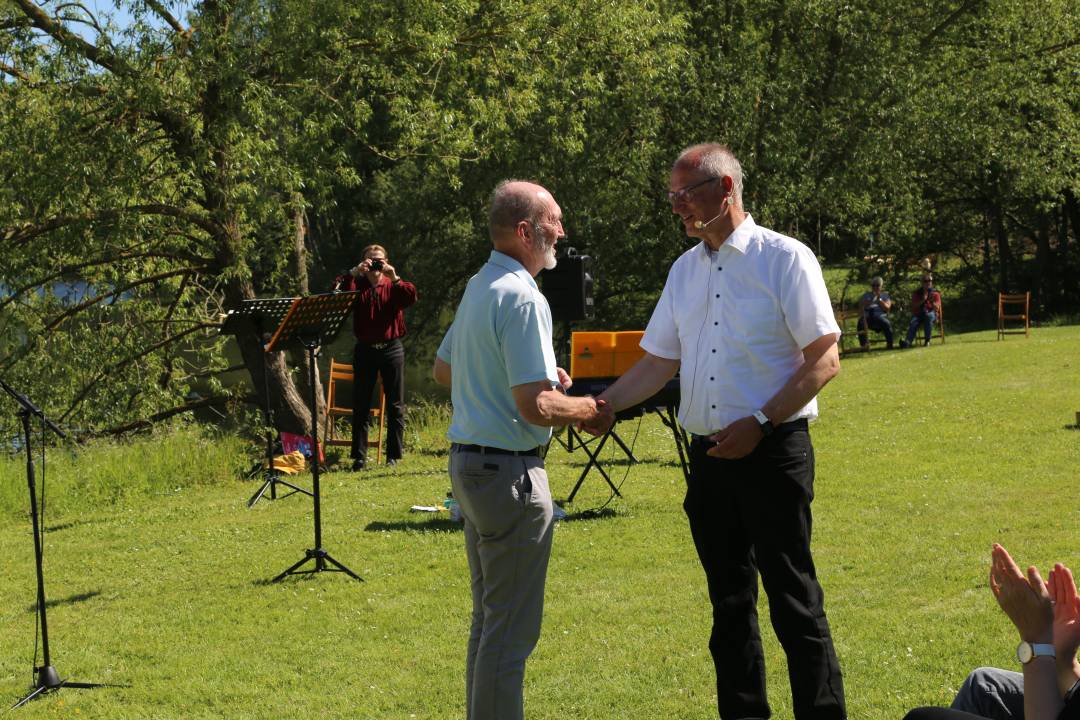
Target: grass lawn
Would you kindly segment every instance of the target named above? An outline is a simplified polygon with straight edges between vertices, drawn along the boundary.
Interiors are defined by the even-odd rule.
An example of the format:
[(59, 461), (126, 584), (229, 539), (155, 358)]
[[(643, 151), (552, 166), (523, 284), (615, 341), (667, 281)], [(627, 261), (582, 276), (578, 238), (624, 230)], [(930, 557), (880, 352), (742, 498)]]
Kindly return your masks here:
[[(299, 496), (245, 508), (258, 483), (238, 479), (251, 451), (229, 436), (210, 437), (188, 430), (132, 443), (53, 452), (49, 455), (46, 572), (52, 662), (65, 678), (125, 685), (93, 691), (66, 689), (16, 711), (21, 718), (463, 718), (463, 669), (469, 595), (460, 528), (446, 520), (409, 512), (410, 504), (440, 504), (448, 487), (443, 429), (434, 422), (409, 430), (410, 453), (398, 468), (323, 475), (323, 534), (326, 550), (366, 579), (361, 584), (335, 572), (267, 583), (312, 547), (311, 501)], [(1014, 666), (1015, 633), (990, 596), (986, 580), (990, 543), (999, 540), (1022, 562), (1046, 569), (1057, 559), (1079, 566), (1077, 534), (1080, 506), (1072, 485), (1080, 465), (1080, 432), (1072, 427), (1080, 404), (1080, 327), (1057, 327), (997, 342), (992, 332), (950, 336), (943, 346), (851, 357), (821, 397), (822, 417), (813, 430), (817, 459), (815, 554), (845, 679), (851, 718), (900, 718), (912, 705), (948, 702), (968, 670), (979, 665)], [(681, 508), (684, 485), (667, 431), (651, 417), (619, 426), (643, 463), (614, 463), (613, 476), (624, 492), (601, 515), (564, 520), (556, 530), (542, 639), (526, 670), (526, 707), (529, 718), (715, 718), (713, 670), (706, 646), (711, 616), (706, 590)], [(27, 690), (34, 647), (34, 578), (23, 460), (0, 460), (0, 700), (11, 705)], [(761, 606), (774, 717), (791, 718), (785, 660), (768, 626), (764, 595)], [(568, 495), (585, 457), (555, 448), (547, 464), (556, 496)], [(608, 500), (605, 483), (593, 474), (568, 510), (576, 515)]]

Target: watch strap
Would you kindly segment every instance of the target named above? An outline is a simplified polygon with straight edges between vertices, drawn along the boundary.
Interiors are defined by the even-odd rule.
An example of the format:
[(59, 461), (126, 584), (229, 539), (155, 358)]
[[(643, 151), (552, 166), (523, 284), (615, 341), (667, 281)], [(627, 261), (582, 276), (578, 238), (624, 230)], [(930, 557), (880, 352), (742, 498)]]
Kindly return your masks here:
[(764, 436), (768, 436), (772, 434), (774, 427), (772, 423), (763, 411), (759, 410), (754, 412), (753, 416), (759, 424)]
[(1017, 646), (1017, 657), (1021, 664), (1026, 664), (1035, 658), (1041, 656), (1056, 657), (1056, 653), (1054, 645), (1049, 643), (1030, 643), (1023, 641)]

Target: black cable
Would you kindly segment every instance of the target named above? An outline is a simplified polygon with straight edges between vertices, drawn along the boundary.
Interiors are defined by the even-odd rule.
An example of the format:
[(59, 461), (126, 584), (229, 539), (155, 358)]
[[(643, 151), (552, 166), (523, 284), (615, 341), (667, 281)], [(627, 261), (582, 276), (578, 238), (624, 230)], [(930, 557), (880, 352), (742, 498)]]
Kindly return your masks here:
[[(630, 458), (625, 471), (624, 476), (606, 501), (600, 507), (581, 512), (581, 516), (598, 516), (609, 505), (618, 494), (628, 477), (630, 471), (634, 463), (633, 458), (633, 453), (644, 416), (643, 412), (635, 429), (635, 434), (632, 439), (629, 452)], [(615, 447), (613, 444), (611, 451), (612, 458), (614, 457)]]

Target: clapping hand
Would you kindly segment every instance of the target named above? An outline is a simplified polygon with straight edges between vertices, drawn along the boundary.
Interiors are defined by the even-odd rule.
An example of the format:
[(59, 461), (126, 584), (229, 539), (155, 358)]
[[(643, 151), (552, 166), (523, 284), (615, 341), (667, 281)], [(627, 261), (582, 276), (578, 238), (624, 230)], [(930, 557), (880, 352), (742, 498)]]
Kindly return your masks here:
[(1049, 643), (1053, 640), (1054, 612), (1048, 587), (1034, 566), (1029, 567), (1026, 576), (1004, 548), (996, 542), (993, 546), (990, 574), (990, 587), (999, 605), (1016, 627), (1022, 640), (1034, 643)]
[(1049, 574), (1046, 585), (1053, 604), (1053, 640), (1057, 657), (1067, 659), (1075, 657), (1077, 648), (1080, 648), (1080, 595), (1077, 591), (1071, 571), (1061, 563), (1057, 563)]

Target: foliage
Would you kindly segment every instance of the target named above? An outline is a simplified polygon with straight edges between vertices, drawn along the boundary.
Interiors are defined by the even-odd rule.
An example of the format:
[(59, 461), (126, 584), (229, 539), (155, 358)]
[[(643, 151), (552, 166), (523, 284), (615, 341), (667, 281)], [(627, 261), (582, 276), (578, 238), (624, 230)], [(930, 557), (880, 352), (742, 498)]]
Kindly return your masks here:
[[(403, 275), (418, 282), (421, 302), (409, 313), (413, 357), (422, 362), (448, 322), (464, 284), (487, 254), (484, 204), (490, 189), (505, 176), (531, 177), (548, 185), (564, 207), (571, 245), (597, 259), (597, 327), (643, 327), (672, 260), (688, 246), (663, 199), (669, 164), (683, 145), (709, 139), (727, 142), (744, 163), (746, 205), (760, 222), (804, 240), (831, 263), (852, 262), (852, 283), (877, 273), (898, 288), (925, 256), (949, 273), (943, 284), (984, 304), (1000, 288), (1034, 290), (1039, 315), (1067, 312), (1080, 300), (1080, 174), (1077, 161), (1080, 15), (1069, 1), (937, 0), (774, 0), (746, 2), (556, 0), (541, 5), (517, 0), (430, 2), (203, 0), (192, 5), (154, 0), (121, 0), (134, 19), (123, 27), (59, 1), (4, 0), (0, 13), (0, 254), (0, 372), (68, 424), (97, 431), (126, 429), (198, 403), (220, 406), (244, 398), (217, 381), (229, 362), (215, 327), (219, 311), (244, 299), (321, 290), (371, 242), (382, 243)], [(295, 377), (280, 357), (267, 368), (279, 427), (298, 430), (307, 426), (303, 363)], [(260, 398), (264, 381), (258, 344), (248, 338), (239, 353)]]
[[(63, 677), (123, 685), (91, 691), (64, 689), (18, 711), (28, 718), (71, 716), (134, 718), (280, 718), (283, 697), (297, 716), (335, 718), (460, 718), (469, 603), (468, 576), (460, 532), (452, 522), (408, 512), (410, 504), (439, 505), (447, 489), (445, 417), (409, 435), (405, 461), (396, 468), (323, 474), (323, 539), (333, 556), (365, 577), (362, 585), (335, 573), (265, 583), (311, 547), (311, 502), (302, 496), (245, 507), (257, 483), (235, 481), (224, 470), (243, 465), (233, 439), (185, 432), (122, 443), (93, 443), (74, 458), (50, 453), (45, 566), (52, 659)], [(1076, 564), (1073, 470), (1080, 461), (1074, 418), (1080, 396), (1063, 378), (1080, 352), (1080, 328), (1037, 329), (1030, 339), (993, 340), (993, 332), (951, 336), (944, 346), (844, 359), (843, 371), (821, 394), (822, 417), (815, 425), (815, 557), (844, 674), (851, 718), (899, 718), (914, 705), (948, 702), (970, 668), (1010, 662), (1016, 635), (985, 587), (990, 542), (1002, 541), (1020, 561), (1046, 569), (1054, 560)], [(709, 600), (681, 506), (684, 487), (668, 431), (651, 416), (619, 426), (641, 463), (628, 467), (614, 448), (604, 461), (624, 494), (594, 519), (580, 514), (608, 500), (607, 486), (593, 473), (556, 531), (541, 640), (527, 667), (525, 696), (530, 718), (715, 718), (714, 677), (708, 649)], [(19, 490), (0, 499), (0, 648), (0, 693), (14, 703), (28, 682), (33, 645), (34, 574), (21, 459), (0, 462), (0, 487)], [(761, 616), (771, 701), (776, 717), (791, 717), (786, 668), (762, 596)], [(568, 493), (585, 463), (583, 454), (554, 449), (547, 460), (555, 495)]]

